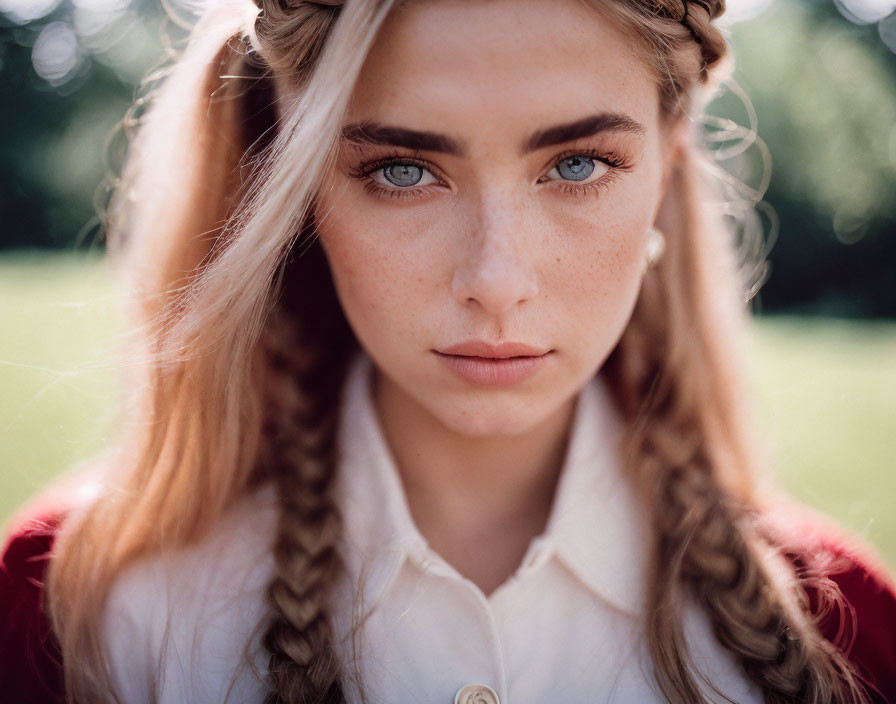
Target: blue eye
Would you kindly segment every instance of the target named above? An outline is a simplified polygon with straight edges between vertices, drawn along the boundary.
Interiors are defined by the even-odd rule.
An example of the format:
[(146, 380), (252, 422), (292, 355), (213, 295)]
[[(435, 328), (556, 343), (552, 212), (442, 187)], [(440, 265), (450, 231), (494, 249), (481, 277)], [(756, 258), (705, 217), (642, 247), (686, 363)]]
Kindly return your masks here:
[(538, 182), (554, 181), (562, 191), (583, 195), (594, 191), (599, 187), (608, 185), (622, 171), (626, 171), (631, 168), (627, 161), (611, 153), (601, 154), (586, 150), (582, 152), (568, 152), (559, 156), (553, 167)]
[(556, 171), (558, 176), (565, 180), (576, 181), (582, 181), (588, 178), (595, 170), (595, 159), (584, 155), (575, 155), (566, 158), (561, 161), (549, 172), (548, 176), (552, 176)]
[(374, 182), (394, 191), (409, 190), (416, 186), (423, 186), (438, 183), (431, 171), (422, 164), (411, 161), (381, 161), (378, 166), (361, 173)]
[(417, 165), (410, 163), (393, 163), (382, 168), (383, 175), (389, 182), (396, 186), (404, 187), (408, 187), (416, 185), (422, 180), (424, 169)]

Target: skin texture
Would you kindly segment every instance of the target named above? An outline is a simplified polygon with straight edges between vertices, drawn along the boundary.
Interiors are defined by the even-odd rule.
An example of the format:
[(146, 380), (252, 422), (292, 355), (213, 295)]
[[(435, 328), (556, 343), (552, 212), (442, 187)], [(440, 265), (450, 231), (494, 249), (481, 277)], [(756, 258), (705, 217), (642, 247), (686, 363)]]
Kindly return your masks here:
[[(645, 266), (646, 234), (660, 206), (666, 170), (674, 157), (679, 131), (661, 123), (656, 83), (618, 28), (576, 0), (485, 1), (428, 0), (409, 4), (389, 17), (365, 64), (344, 125), (369, 122), (447, 135), (465, 148), (462, 155), (344, 141), (334, 168), (326, 174), (318, 201), (319, 232), (343, 308), (357, 336), (376, 364), (375, 397), (381, 423), (400, 471), (414, 520), (433, 548), (489, 594), (515, 570), (530, 540), (544, 529), (561, 466), (577, 394), (602, 365), (623, 332), (637, 298)], [(536, 374), (505, 388), (482, 386), (456, 376), (432, 351), (470, 340), (522, 342), (552, 352)], [(520, 150), (534, 132), (604, 112), (621, 113), (643, 126), (643, 134), (612, 130), (524, 153)], [(382, 160), (425, 163), (416, 186), (400, 186), (388, 181)], [(595, 169), (583, 182), (568, 179), (555, 167), (576, 153)]]

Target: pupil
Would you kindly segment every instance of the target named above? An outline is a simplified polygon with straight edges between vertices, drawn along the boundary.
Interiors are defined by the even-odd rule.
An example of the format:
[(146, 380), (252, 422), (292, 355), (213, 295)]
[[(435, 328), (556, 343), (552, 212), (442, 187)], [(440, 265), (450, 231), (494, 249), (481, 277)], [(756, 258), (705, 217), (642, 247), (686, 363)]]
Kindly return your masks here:
[(558, 166), (558, 171), (563, 178), (569, 180), (584, 180), (594, 171), (594, 162), (592, 158), (575, 156), (563, 160)]
[(392, 164), (385, 167), (383, 173), (387, 180), (397, 186), (412, 186), (419, 182), (422, 178), (422, 168), (413, 164)]

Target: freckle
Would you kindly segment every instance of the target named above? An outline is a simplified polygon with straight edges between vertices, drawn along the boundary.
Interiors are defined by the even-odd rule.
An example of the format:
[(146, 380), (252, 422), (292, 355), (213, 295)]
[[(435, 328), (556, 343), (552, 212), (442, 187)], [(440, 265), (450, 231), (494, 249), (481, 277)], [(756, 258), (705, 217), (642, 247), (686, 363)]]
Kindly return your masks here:
[(560, 257), (557, 257), (556, 259), (556, 263), (557, 262), (559, 263), (560, 261)]
[(423, 278), (421, 277), (417, 277), (418, 282), (422, 282)]

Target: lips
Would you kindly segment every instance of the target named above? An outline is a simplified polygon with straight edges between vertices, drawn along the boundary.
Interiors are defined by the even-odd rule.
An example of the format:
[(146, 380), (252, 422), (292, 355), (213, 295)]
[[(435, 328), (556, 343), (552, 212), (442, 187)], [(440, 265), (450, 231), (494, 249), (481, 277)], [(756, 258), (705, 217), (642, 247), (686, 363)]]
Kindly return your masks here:
[(479, 341), (472, 341), (446, 347), (443, 351), (433, 350), (440, 361), (459, 377), (472, 384), (482, 386), (507, 386), (520, 382), (536, 373), (547, 361), (552, 351), (517, 342), (503, 342), (495, 344)]
[(439, 351), (443, 354), (496, 359), (505, 359), (515, 357), (539, 357), (546, 354), (551, 350), (537, 348), (523, 343), (507, 341), (493, 344), (482, 341), (469, 341), (448, 347)]

